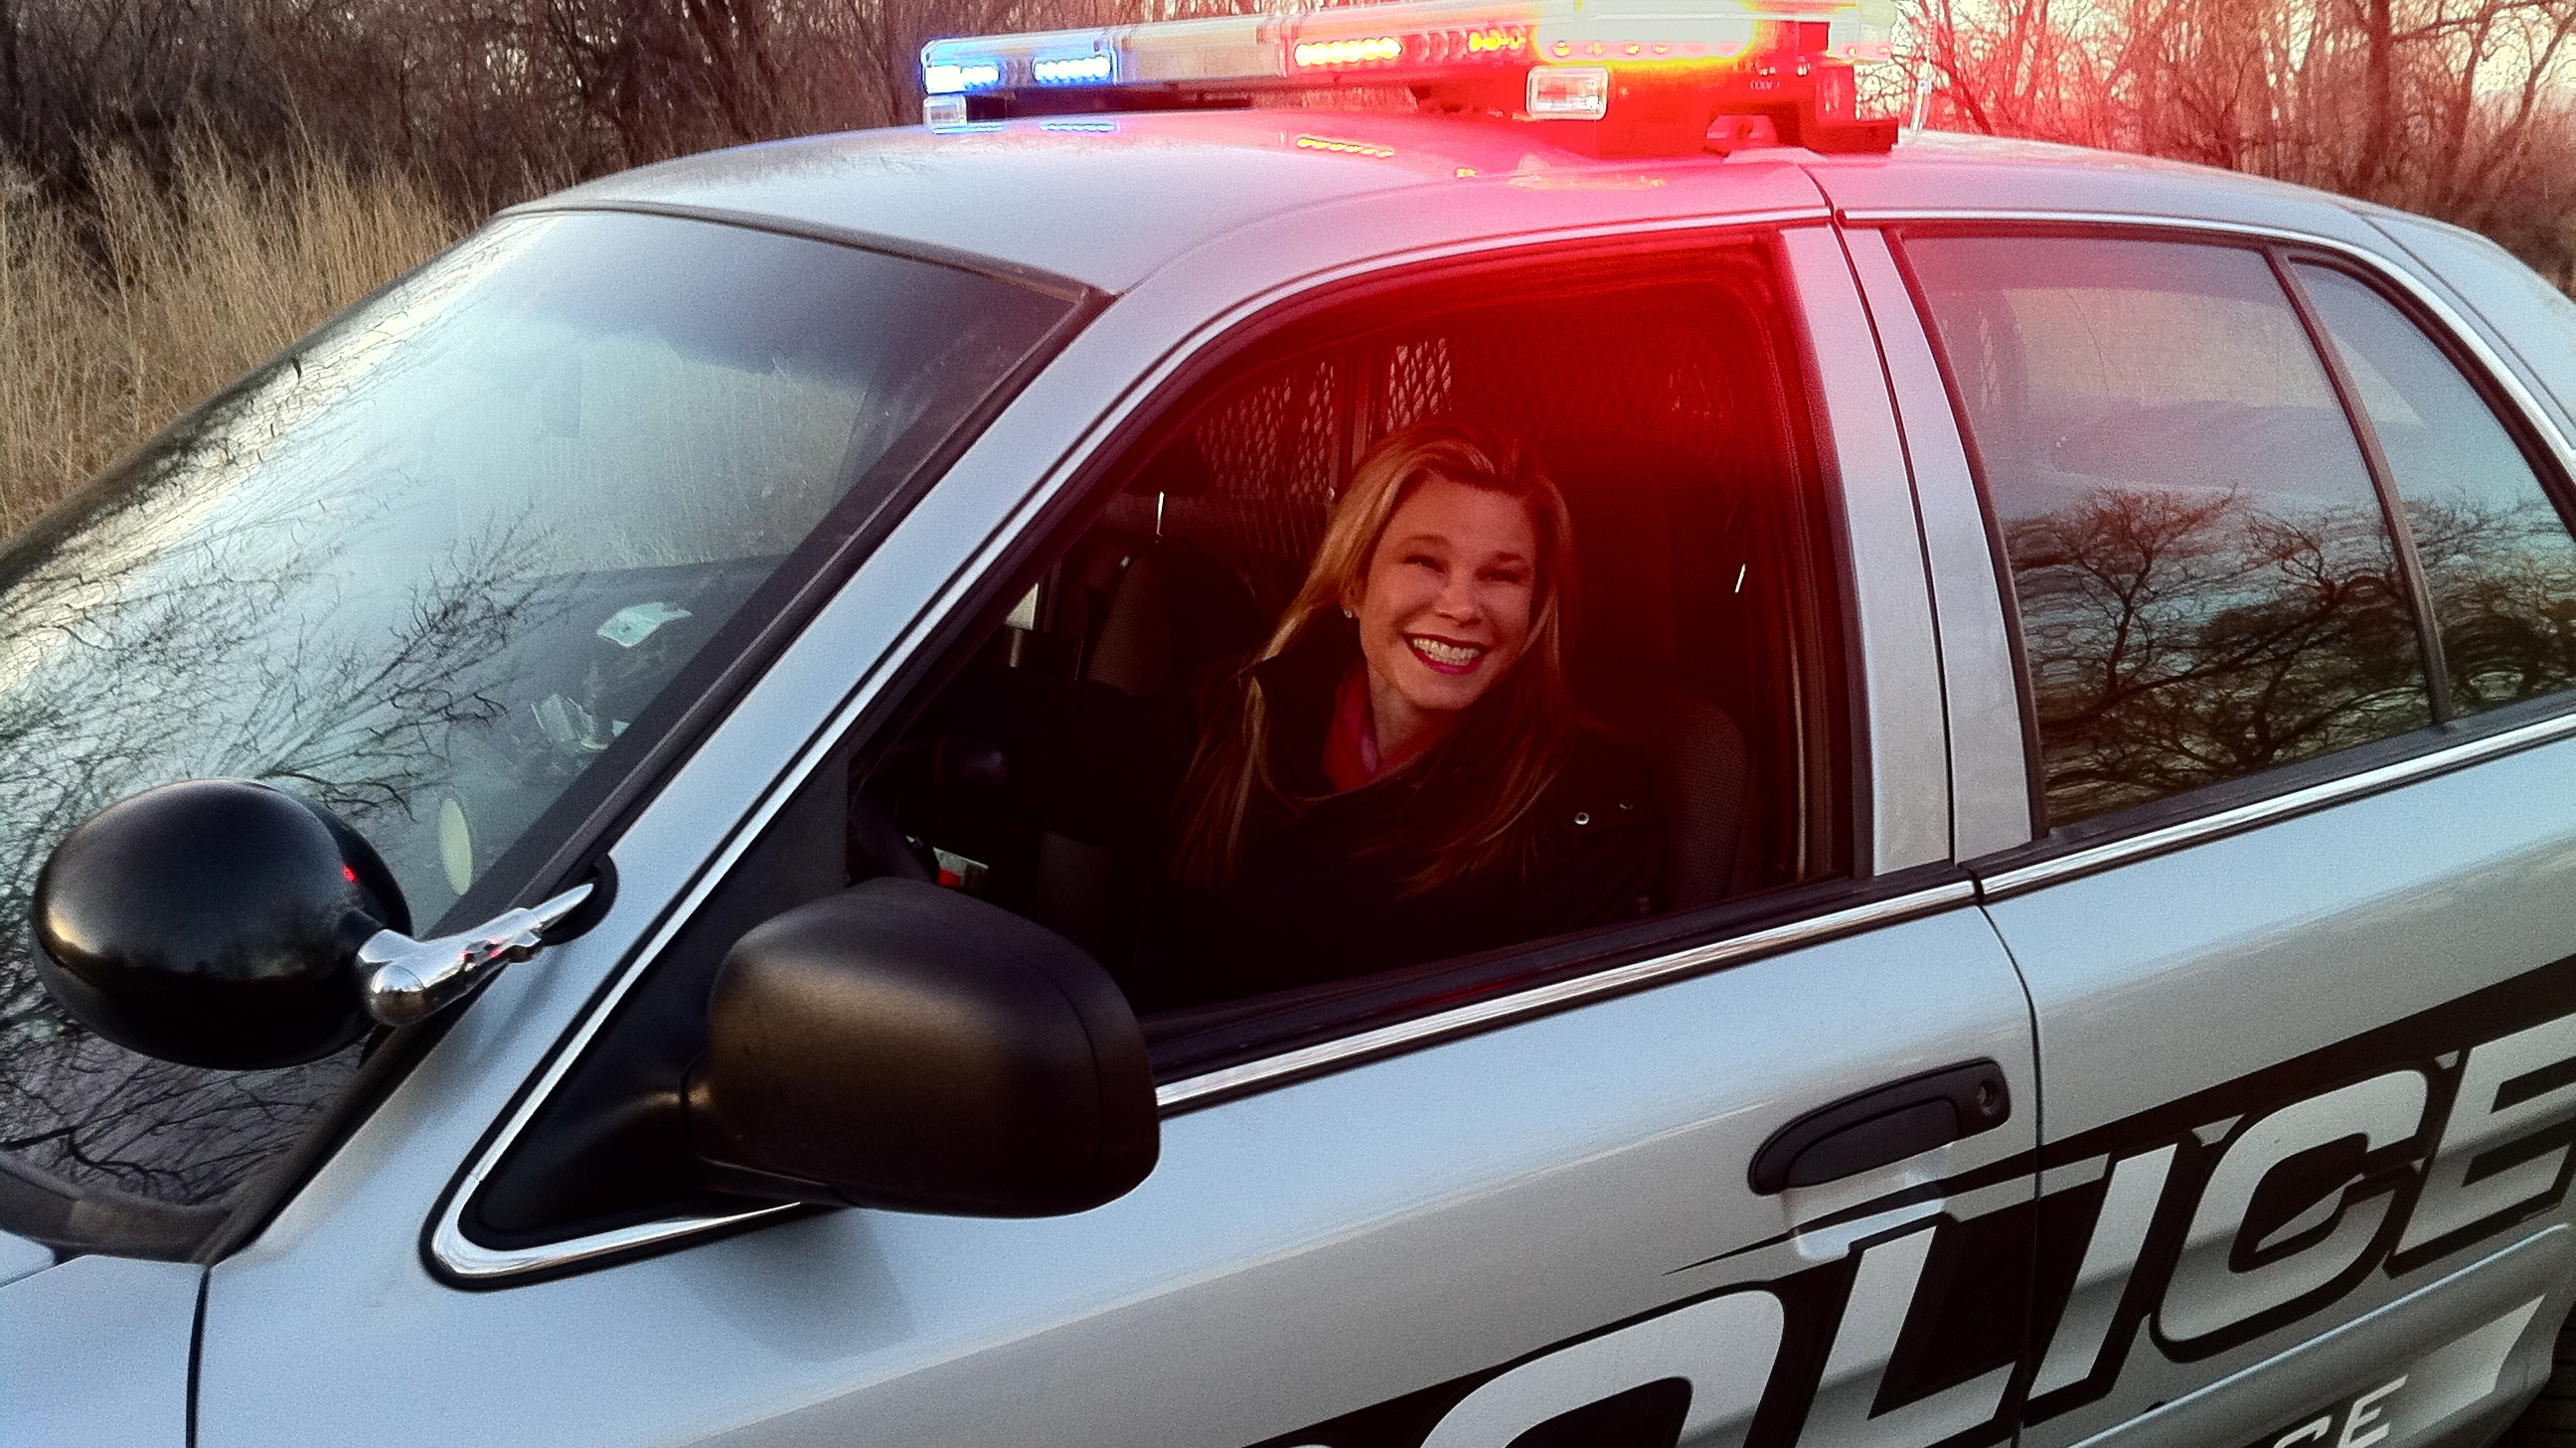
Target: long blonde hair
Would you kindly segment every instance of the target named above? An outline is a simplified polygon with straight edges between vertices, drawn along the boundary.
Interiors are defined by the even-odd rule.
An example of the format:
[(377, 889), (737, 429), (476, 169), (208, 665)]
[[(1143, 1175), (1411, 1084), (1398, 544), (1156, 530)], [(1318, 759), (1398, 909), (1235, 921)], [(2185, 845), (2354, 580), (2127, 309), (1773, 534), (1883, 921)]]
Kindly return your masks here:
[(1573, 546), (1567, 505), (1529, 447), (1504, 429), (1434, 419), (1389, 434), (1363, 456), (1334, 510), (1302, 586), (1259, 653), (1222, 683), (1181, 794), (1176, 872), (1186, 884), (1221, 890), (1239, 864), (1246, 823), (1263, 793), (1296, 812), (1316, 801), (1282, 785), (1271, 761), (1272, 704), (1254, 670), (1289, 650), (1359, 594), (1385, 529), (1402, 504), (1429, 481), (1444, 480), (1520, 499), (1526, 505), (1538, 541), (1528, 642), (1516, 666), (1467, 709), (1459, 725), (1432, 748), (1363, 787), (1380, 788), (1398, 780), (1446, 778), (1454, 787), (1425, 793), (1421, 808), (1403, 810), (1404, 823), (1366, 847), (1422, 854), (1426, 864), (1406, 879), (1408, 895), (1509, 861), (1531, 841), (1534, 807), (1563, 766), (1576, 714), (1563, 670), (1563, 641), (1573, 604)]

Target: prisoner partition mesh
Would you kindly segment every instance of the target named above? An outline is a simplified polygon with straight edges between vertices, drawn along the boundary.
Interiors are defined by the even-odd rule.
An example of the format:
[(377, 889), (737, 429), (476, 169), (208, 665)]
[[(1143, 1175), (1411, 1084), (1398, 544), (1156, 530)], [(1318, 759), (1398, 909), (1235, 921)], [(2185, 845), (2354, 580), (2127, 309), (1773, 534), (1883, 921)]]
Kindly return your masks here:
[(1340, 423), (1342, 392), (1350, 364), (1336, 357), (1269, 374), (1222, 402), (1197, 424), (1195, 432), (1211, 478), (1204, 495), (1177, 503), (1183, 531), (1222, 556), (1305, 561), (1320, 541), (1325, 518), (1346, 472)]
[(1212, 481), (1201, 498), (1173, 501), (1180, 529), (1221, 555), (1304, 562), (1320, 540), (1326, 517), (1360, 451), (1389, 432), (1444, 413), (1515, 429), (1539, 446), (1558, 438), (1617, 438), (1666, 446), (1707, 462), (1720, 477), (1734, 477), (1746, 461), (1773, 462), (1776, 436), (1765, 370), (1759, 363), (1731, 365), (1707, 306), (1675, 308), (1671, 294), (1658, 292), (1619, 304), (1533, 308), (1473, 317), (1414, 338), (1298, 363), (1258, 377), (1215, 405), (1194, 427)]
[(1744, 444), (1741, 428), (1767, 428), (1768, 398), (1746, 399), (1728, 388), (1725, 361), (1711, 332), (1673, 315), (1668, 293), (1628, 305), (1553, 309), (1530, 320), (1500, 319), (1453, 334), (1449, 347), (1472, 364), (1460, 367), (1443, 405), (1456, 412), (1518, 428), (1534, 444), (1567, 437), (1609, 437), (1659, 444), (1717, 465)]
[(1434, 337), (1423, 341), (1400, 344), (1388, 350), (1383, 363), (1383, 387), (1384, 409), (1377, 432), (1392, 432), (1447, 410), (1456, 384), (1457, 370), (1453, 345), (1448, 337)]

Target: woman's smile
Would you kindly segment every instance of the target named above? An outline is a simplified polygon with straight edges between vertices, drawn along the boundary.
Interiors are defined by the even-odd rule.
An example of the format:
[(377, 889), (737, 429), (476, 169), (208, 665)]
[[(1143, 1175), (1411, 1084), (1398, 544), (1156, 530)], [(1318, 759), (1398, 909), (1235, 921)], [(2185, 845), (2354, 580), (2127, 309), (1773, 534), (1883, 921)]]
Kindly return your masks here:
[(1471, 673), (1488, 651), (1484, 646), (1447, 639), (1425, 634), (1408, 635), (1406, 641), (1426, 666), (1444, 674), (1459, 675)]
[(1441, 478), (1425, 482), (1393, 511), (1373, 552), (1352, 607), (1369, 678), (1372, 723), (1378, 747), (1389, 759), (1401, 757), (1440, 732), (1513, 670), (1527, 644), (1533, 621), (1538, 541), (1528, 502), (1522, 498)]

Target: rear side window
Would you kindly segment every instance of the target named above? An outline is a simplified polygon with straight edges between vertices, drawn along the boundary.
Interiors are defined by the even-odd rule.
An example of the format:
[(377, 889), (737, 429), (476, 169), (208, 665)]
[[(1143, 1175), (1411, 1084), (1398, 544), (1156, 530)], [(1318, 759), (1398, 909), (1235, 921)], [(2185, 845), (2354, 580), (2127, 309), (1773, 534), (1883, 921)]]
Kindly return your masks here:
[(2052, 827), (2307, 759), (2427, 725), (2433, 712), (2405, 575), (2366, 457), (2291, 298), (2261, 251), (2199, 244), (2087, 237), (1913, 237), (1905, 248), (1973, 440), (2012, 576), (2036, 722), (2047, 821)]
[(2456, 365), (2397, 307), (2357, 278), (2324, 265), (2297, 262), (2292, 268), (2336, 350), (2401, 501), (2436, 619), (2452, 712), (2468, 714), (2562, 690), (2576, 680), (2576, 543), (2522, 450)]

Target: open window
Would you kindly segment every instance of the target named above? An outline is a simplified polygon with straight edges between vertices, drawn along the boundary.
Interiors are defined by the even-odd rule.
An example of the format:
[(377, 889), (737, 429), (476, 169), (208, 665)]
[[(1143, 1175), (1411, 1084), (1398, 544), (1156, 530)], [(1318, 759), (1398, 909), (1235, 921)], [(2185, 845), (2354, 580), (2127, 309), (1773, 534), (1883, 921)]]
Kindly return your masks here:
[[(1753, 237), (1644, 255), (1627, 246), (1521, 255), (1355, 288), (1251, 327), (1104, 449), (953, 623), (945, 645), (907, 667), (910, 686), (845, 739), (660, 955), (465, 1205), (460, 1225), (486, 1247), (534, 1245), (678, 1216), (721, 1217), (746, 1203), (670, 1194), (692, 1172), (667, 1089), (705, 1051), (705, 995), (727, 948), (754, 924), (861, 879), (899, 873), (969, 891), (1080, 942), (1131, 991), (1165, 1083), (1745, 933), (1806, 913), (1850, 871), (1853, 812), (1841, 598), (1788, 307), (1769, 238)], [(1171, 785), (1190, 769), (1198, 727), (1100, 729), (1078, 740), (991, 726), (993, 713), (1065, 696), (1172, 702), (1179, 718), (1261, 649), (1305, 576), (1357, 463), (1387, 434), (1435, 417), (1513, 432), (1536, 451), (1570, 515), (1575, 601), (1563, 648), (1567, 687), (1587, 729), (1633, 766), (1632, 790), (1653, 868), (1636, 892), (1561, 930), (1495, 933), (1517, 903), (1505, 889), (1453, 936), (1435, 929), (1403, 949), (1335, 953), (1284, 989), (1179, 991), (1139, 965), (1172, 879)], [(1124, 831), (1069, 833), (1012, 798), (1038, 763), (1091, 783), (1094, 809), (1129, 814)], [(1554, 826), (1577, 834), (1613, 824), (1579, 805)], [(1329, 926), (1347, 902), (1318, 894), (1312, 913)]]
[[(1084, 507), (1012, 581), (1006, 617), (962, 646), (908, 708), (905, 737), (878, 757), (859, 809), (887, 817), (943, 881), (1019, 911), (1080, 942), (1131, 987), (1168, 1075), (1597, 963), (1646, 932), (1669, 940), (1674, 920), (1845, 871), (1849, 815), (1838, 620), (1798, 379), (1768, 248), (1752, 240), (1653, 258), (1570, 258), (1469, 272), (1363, 297), (1281, 329), (1194, 384), (1097, 471)], [(995, 674), (1019, 675), (1018, 694), (1103, 685), (1133, 698), (1208, 698), (1263, 647), (1302, 584), (1355, 467), (1383, 437), (1430, 419), (1510, 431), (1533, 449), (1568, 506), (1576, 576), (1564, 671), (1586, 727), (1615, 741), (1638, 768), (1656, 878), (1636, 899), (1549, 940), (1422, 936), (1410, 959), (1316, 929), (1326, 964), (1292, 986), (1236, 998), (1180, 980), (1153, 940), (1173, 870), (1169, 788), (1190, 767), (1195, 731), (1123, 730), (1045, 761), (1057, 773), (1087, 765), (1102, 788), (1155, 778), (1123, 840), (1077, 839), (995, 786), (1030, 763), (959, 730), (960, 695), (992, 696)]]

